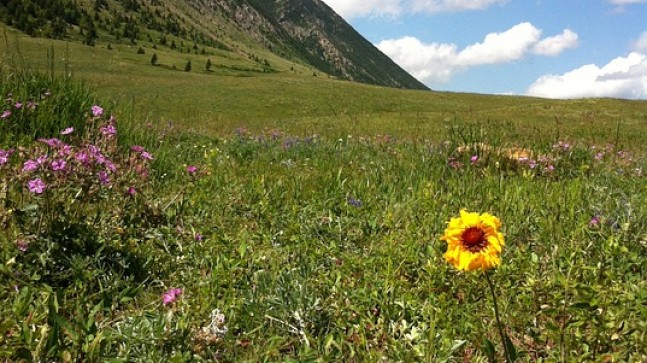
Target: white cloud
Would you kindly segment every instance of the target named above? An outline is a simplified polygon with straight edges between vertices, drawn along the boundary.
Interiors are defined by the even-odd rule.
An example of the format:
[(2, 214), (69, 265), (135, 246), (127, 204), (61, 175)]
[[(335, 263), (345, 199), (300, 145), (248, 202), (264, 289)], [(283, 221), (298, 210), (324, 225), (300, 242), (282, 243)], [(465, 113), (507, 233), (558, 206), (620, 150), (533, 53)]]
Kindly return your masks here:
[(481, 10), (493, 5), (505, 3), (510, 0), (322, 0), (344, 18), (348, 18), (372, 16), (389, 16), (396, 17), (404, 13), (433, 13), (449, 11)]
[(424, 44), (416, 38), (412, 37), (406, 37), (398, 39), (382, 41), (376, 46), (383, 52), (389, 56), (397, 63), (419, 80), (426, 82), (440, 83), (446, 82), (452, 77), (456, 70), (457, 66), (457, 46), (452, 44), (442, 44), (438, 43)]
[(641, 34), (637, 40), (633, 42), (633, 50), (637, 52), (647, 52), (647, 31), (646, 31), (642, 33)]
[(404, 0), (322, 0), (330, 7), (343, 17), (347, 19), (349, 18), (369, 16), (399, 16), (404, 10)]
[(541, 31), (529, 23), (525, 22), (514, 26), (508, 30), (501, 33), (491, 33), (487, 35), (482, 43), (478, 43), (468, 46), (458, 54), (457, 60), (457, 64), (461, 66), (472, 66), (490, 64), (498, 64), (513, 61), (521, 58), (528, 52), (529, 48), (538, 42), (541, 35)]
[[(562, 39), (569, 31), (565, 30), (563, 34), (541, 40), (541, 30), (529, 23), (525, 22), (514, 26), (504, 32), (487, 34), (483, 41), (468, 46), (460, 50), (457, 45), (449, 43), (434, 43), (426, 44), (413, 37), (407, 37), (382, 41), (377, 44), (378, 48), (415, 77), (424, 83), (443, 83), (449, 81), (455, 73), (471, 67), (512, 62), (521, 59), (532, 52), (536, 52), (535, 47), (543, 42), (551, 43), (550, 39), (555, 38)], [(551, 49), (555, 52), (550, 55), (556, 55), (557, 49)], [(560, 52), (568, 47), (562, 46)], [(570, 37), (574, 35), (577, 39), (577, 34), (573, 33)], [(561, 45), (567, 41), (559, 41)]]
[(586, 65), (561, 75), (546, 75), (541, 77), (530, 86), (527, 92), (528, 95), (548, 98), (574, 98), (597, 97), (609, 97), (639, 99), (647, 98), (647, 55), (633, 51), (626, 57), (617, 57), (601, 68), (593, 64)]
[(541, 55), (550, 56), (554, 56), (558, 55), (567, 49), (574, 48), (578, 45), (578, 35), (570, 29), (565, 29), (562, 34), (546, 38), (543, 40), (535, 44), (533, 49), (534, 53)]

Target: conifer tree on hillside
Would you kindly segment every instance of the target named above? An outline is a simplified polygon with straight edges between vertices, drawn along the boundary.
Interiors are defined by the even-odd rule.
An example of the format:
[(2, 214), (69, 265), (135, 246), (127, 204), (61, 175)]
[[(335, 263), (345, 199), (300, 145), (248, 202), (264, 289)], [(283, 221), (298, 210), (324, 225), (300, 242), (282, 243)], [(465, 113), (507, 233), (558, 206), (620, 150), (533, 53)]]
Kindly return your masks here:
[(186, 65), (184, 70), (186, 71), (184, 72), (190, 72), (192, 68), (191, 63), (191, 61), (189, 60)]

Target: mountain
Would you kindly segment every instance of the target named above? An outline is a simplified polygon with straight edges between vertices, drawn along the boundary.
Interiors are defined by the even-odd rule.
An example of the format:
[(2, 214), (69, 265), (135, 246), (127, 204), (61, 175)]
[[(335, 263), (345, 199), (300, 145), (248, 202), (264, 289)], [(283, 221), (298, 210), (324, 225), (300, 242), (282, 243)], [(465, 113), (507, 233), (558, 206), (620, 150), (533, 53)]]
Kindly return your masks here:
[(167, 46), (173, 49), (190, 52), (211, 47), (227, 52), (246, 55), (265, 71), (273, 71), (272, 65), (265, 59), (259, 58), (259, 54), (271, 54), (285, 61), (308, 66), (316, 70), (341, 79), (391, 87), (418, 89), (429, 89), (405, 71), (362, 36), (321, 0), (71, 0), (5, 0), (0, 3), (0, 20), (31, 35), (80, 40), (89, 45), (99, 42), (129, 42), (135, 45), (149, 43), (153, 46)]

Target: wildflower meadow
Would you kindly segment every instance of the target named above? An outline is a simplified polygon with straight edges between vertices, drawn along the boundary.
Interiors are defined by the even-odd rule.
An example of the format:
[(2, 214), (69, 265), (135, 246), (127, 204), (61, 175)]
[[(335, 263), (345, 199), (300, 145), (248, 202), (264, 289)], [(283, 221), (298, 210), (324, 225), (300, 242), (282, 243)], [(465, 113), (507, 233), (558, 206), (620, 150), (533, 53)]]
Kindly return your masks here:
[[(647, 362), (647, 191), (645, 142), (625, 143), (620, 134), (588, 139), (561, 133), (518, 141), (507, 124), (481, 125), (454, 119), (432, 137), (378, 133), (321, 133), (310, 125), (300, 133), (273, 127), (236, 128), (214, 137), (130, 118), (123, 109), (96, 97), (83, 85), (66, 79), (26, 72), (5, 74), (0, 89), (0, 303), (0, 360), (11, 362), (451, 362)], [(632, 134), (634, 138), (644, 134), (647, 112)]]

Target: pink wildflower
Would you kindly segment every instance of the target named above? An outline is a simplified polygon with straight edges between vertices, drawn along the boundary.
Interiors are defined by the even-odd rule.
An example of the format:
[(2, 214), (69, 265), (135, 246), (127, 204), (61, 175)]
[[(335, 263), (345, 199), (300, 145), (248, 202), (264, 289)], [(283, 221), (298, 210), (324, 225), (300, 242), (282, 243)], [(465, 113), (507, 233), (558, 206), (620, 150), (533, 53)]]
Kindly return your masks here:
[(1, 150), (0, 148), (0, 166), (8, 163), (9, 157), (13, 154), (13, 150)]
[(25, 172), (29, 172), (37, 170), (39, 166), (39, 163), (34, 160), (30, 159), (26, 161), (25, 161), (23, 165), (22, 171)]
[(46, 185), (40, 178), (36, 178), (34, 179), (29, 181), (28, 184), (28, 188), (31, 193), (37, 194), (41, 194), (45, 191), (46, 187)]
[(153, 155), (146, 151), (142, 151), (140, 155), (142, 159), (149, 160), (154, 160)]
[(192, 165), (188, 165), (186, 169), (188, 174), (193, 174), (197, 171), (197, 167)]
[(5, 119), (9, 117), (10, 115), (11, 117), (12, 112), (8, 110), (6, 110), (0, 115), (0, 119)]
[(97, 105), (93, 105), (91, 109), (94, 117), (99, 117), (103, 115), (104, 109), (101, 107)]
[(16, 102), (14, 106), (17, 109), (21, 109), (23, 105), (21, 102)]
[(100, 131), (103, 135), (108, 136), (112, 136), (116, 134), (118, 132), (112, 123), (100, 128)]
[(74, 133), (74, 129), (73, 127), (69, 127), (65, 129), (60, 132), (61, 135), (67, 135), (72, 133), (73, 131)]
[(102, 185), (106, 185), (110, 183), (110, 180), (107, 172), (105, 171), (99, 171), (98, 176), (99, 180)]
[(474, 155), (470, 158), (470, 162), (473, 164), (476, 164), (477, 163), (479, 159), (478, 155)]
[(63, 159), (56, 159), (58, 160), (53, 160), (50, 165), (52, 170), (55, 171), (61, 171), (65, 170), (66, 165), (66, 161)]
[(16, 240), (16, 247), (22, 252), (26, 252), (28, 249), (29, 244), (23, 239), (20, 239)]
[(596, 227), (600, 224), (600, 220), (598, 216), (596, 215), (597, 216), (593, 216), (588, 223), (589, 227)]
[(162, 296), (163, 304), (166, 305), (175, 302), (177, 298), (181, 295), (182, 295), (183, 291), (181, 288), (174, 288), (165, 292)]

